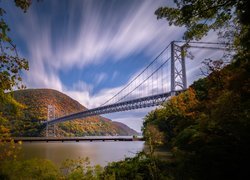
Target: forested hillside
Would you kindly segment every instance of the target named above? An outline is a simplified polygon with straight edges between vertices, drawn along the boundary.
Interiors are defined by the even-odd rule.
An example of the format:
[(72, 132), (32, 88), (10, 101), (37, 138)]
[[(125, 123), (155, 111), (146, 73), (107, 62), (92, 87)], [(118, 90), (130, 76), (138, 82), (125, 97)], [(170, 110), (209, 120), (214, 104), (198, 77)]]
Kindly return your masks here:
[[(47, 120), (47, 111), (48, 105), (53, 105), (55, 108), (55, 116), (58, 117), (68, 114), (74, 113), (86, 110), (86, 108), (79, 103), (68, 96), (57, 91), (49, 89), (28, 89), (24, 90), (14, 91), (14, 98), (20, 103), (24, 105), (23, 114), (22, 118), (18, 119), (13, 119), (12, 122), (13, 125), (11, 129), (13, 136), (41, 136), (45, 135), (44, 128), (40, 123)], [(69, 122), (60, 123), (56, 127), (57, 136), (73, 136), (96, 135), (136, 135), (137, 133), (124, 124), (120, 125), (116, 122), (114, 122), (106, 118), (99, 116), (94, 116), (83, 119), (79, 119)]]
[[(185, 179), (189, 178), (200, 179), (222, 179), (228, 175), (235, 179), (239, 179), (243, 178), (247, 171), (246, 166), (250, 159), (249, 153), (250, 149), (250, 98), (249, 100), (250, 93), (249, 89), (250, 81), (250, 68), (248, 60), (234, 63), (219, 71), (214, 71), (211, 75), (206, 78), (201, 79), (197, 81), (186, 91), (177, 96), (172, 98), (161, 108), (151, 112), (146, 116), (144, 124), (144, 134), (149, 145), (165, 144), (172, 154), (172, 159), (168, 161), (170, 166), (176, 167), (169, 171), (176, 178), (180, 177)], [(163, 137), (155, 136), (156, 133), (151, 130), (153, 126)], [(153, 144), (149, 139), (154, 139)]]

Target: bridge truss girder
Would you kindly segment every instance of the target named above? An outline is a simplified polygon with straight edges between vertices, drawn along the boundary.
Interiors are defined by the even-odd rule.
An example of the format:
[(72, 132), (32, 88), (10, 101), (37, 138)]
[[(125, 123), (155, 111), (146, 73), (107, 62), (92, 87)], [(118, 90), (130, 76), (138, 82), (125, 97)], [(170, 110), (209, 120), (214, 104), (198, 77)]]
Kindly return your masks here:
[(171, 92), (166, 92), (168, 93), (164, 93), (146, 97), (136, 99), (117, 103), (109, 105), (99, 107), (76, 113), (54, 119), (47, 122), (44, 122), (48, 125), (50, 125), (63, 122), (70, 120), (84, 118), (97, 115), (106, 114), (116, 112), (126, 111), (130, 110), (143, 108), (161, 105), (168, 98), (171, 96)]

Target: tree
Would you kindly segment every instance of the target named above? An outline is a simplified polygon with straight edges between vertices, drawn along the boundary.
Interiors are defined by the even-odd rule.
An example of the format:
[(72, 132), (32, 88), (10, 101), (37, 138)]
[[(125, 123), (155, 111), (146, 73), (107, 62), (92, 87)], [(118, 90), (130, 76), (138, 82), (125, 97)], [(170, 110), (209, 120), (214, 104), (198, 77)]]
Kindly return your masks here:
[(205, 36), (211, 30), (219, 30), (222, 37), (227, 39), (228, 43), (233, 43), (235, 48), (237, 49), (237, 55), (240, 55), (240, 58), (244, 58), (247, 62), (250, 55), (249, 49), (250, 45), (250, 23), (249, 18), (250, 16), (249, 11), (250, 1), (246, 0), (174, 0), (175, 4), (175, 7), (161, 7), (156, 10), (155, 13), (158, 19), (164, 18), (168, 21), (170, 25), (185, 26), (187, 30), (186, 31), (183, 38), (188, 41), (193, 39), (198, 40)]
[(50, 161), (49, 160), (41, 159), (31, 159), (27, 160), (11, 161), (6, 161), (1, 164), (0, 165), (0, 179), (52, 179), (50, 180), (57, 179), (64, 179), (57, 166)]
[[(22, 58), (19, 57), (16, 49), (16, 45), (14, 45), (11, 39), (8, 35), (8, 33), (10, 29), (7, 24), (4, 20), (4, 16), (6, 12), (1, 6), (0, 9), (0, 18), (1, 16), (0, 25), (0, 77), (0, 91), (4, 92), (5, 90), (9, 91), (13, 89), (13, 87), (23, 88), (24, 86), (19, 84), (22, 80), (21, 76), (20, 74), (22, 70), (28, 70), (28, 63), (26, 59)], [(16, 6), (21, 8), (25, 13), (31, 2), (30, 0), (29, 0), (15, 0)]]
[[(8, 35), (10, 29), (4, 19), (6, 12), (1, 6), (0, 9), (0, 16), (1, 17), (0, 24), (0, 140), (1, 138), (0, 147), (1, 154), (0, 156), (0, 160), (6, 159), (11, 157), (15, 157), (15, 149), (14, 142), (10, 143), (4, 142), (4, 138), (9, 138), (10, 135), (9, 128), (10, 125), (9, 120), (10, 117), (17, 117), (21, 114), (20, 110), (23, 106), (15, 101), (10, 93), (5, 92), (12, 91), (14, 87), (23, 88), (25, 87), (20, 83), (22, 82), (21, 73), (22, 70), (28, 70), (28, 60), (19, 57), (17, 52), (16, 47), (11, 39)], [(31, 0), (15, 0), (16, 6), (21, 8), (25, 13), (31, 3)]]
[(65, 160), (62, 164), (61, 169), (62, 173), (66, 176), (67, 179), (83, 179), (89, 180), (89, 179), (93, 180), (96, 179), (100, 179), (100, 176), (103, 170), (101, 166), (100, 165), (92, 166), (91, 167), (89, 159), (87, 156), (86, 158), (70, 159)]
[(156, 147), (157, 147), (163, 144), (164, 140), (164, 135), (163, 133), (159, 131), (157, 127), (153, 125), (148, 125), (145, 129), (144, 136), (146, 140), (146, 142), (149, 148), (149, 155), (152, 157), (154, 153)]

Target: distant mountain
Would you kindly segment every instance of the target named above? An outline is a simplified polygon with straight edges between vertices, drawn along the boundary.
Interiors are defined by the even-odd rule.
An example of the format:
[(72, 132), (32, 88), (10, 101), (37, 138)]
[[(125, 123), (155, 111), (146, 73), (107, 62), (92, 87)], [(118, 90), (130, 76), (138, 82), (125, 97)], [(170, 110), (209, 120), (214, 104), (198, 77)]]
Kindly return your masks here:
[(130, 128), (126, 125), (120, 122), (114, 121), (111, 122), (116, 126), (119, 127), (122, 132), (120, 133), (125, 134), (127, 134), (125, 133), (133, 135), (139, 135), (138, 131), (136, 134), (135, 133), (135, 131), (134, 130)]
[[(45, 136), (45, 130), (41, 126), (41, 122), (46, 121), (47, 119), (47, 113), (48, 105), (53, 105), (55, 108), (55, 116), (58, 117), (68, 114), (79, 112), (88, 109), (75, 100), (64, 94), (55, 90), (49, 89), (28, 89), (22, 90), (14, 91), (14, 98), (19, 102), (25, 105), (24, 113), (23, 118), (17, 121), (13, 121), (13, 125), (12, 134), (15, 136)], [(71, 121), (60, 123), (56, 126), (56, 132), (57, 136), (74, 136), (97, 135), (137, 135), (138, 133), (124, 124), (110, 120), (101, 116), (95, 116), (82, 119), (78, 119)]]

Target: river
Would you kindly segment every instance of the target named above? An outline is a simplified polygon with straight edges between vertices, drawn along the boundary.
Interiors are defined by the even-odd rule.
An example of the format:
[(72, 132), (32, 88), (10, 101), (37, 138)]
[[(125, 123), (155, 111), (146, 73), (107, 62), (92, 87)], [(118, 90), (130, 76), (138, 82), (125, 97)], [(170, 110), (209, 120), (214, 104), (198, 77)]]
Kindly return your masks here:
[(134, 157), (136, 153), (142, 151), (144, 147), (144, 141), (104, 141), (106, 142), (100, 141), (94, 141), (92, 142), (47, 142), (31, 142), (33, 143), (26, 142), (22, 144), (21, 158), (25, 159), (38, 158), (43, 158), (48, 159), (59, 165), (63, 161), (66, 159), (75, 159), (79, 157), (89, 157), (92, 166), (98, 164), (104, 166), (110, 162), (122, 160), (126, 157)]

